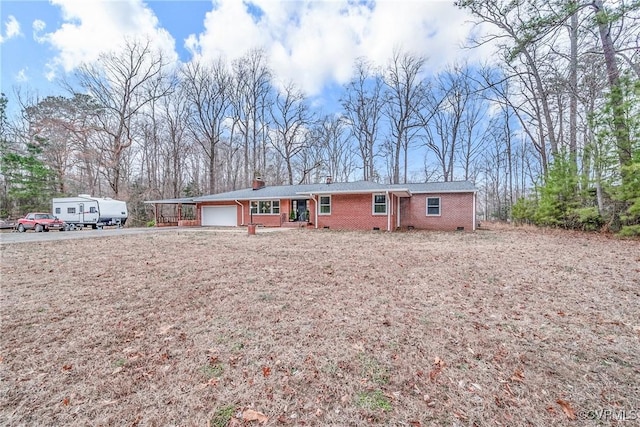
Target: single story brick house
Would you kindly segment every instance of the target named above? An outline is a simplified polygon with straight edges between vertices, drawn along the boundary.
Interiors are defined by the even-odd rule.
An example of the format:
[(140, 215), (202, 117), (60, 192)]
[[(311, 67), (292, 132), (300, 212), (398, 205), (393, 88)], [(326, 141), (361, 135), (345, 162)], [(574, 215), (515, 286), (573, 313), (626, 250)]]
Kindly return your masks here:
[(256, 179), (251, 188), (192, 198), (146, 201), (156, 206), (156, 224), (160, 226), (157, 206), (164, 204), (195, 205), (195, 218), (188, 220), (177, 218), (177, 222), (166, 225), (224, 226), (243, 226), (254, 224), (270, 227), (302, 226), (346, 230), (381, 230), (392, 231), (400, 229), (455, 230), (476, 230), (476, 188), (472, 183), (465, 181), (401, 184), (382, 184), (366, 181), (339, 183), (329, 180), (325, 183), (276, 186), (267, 186), (262, 180)]

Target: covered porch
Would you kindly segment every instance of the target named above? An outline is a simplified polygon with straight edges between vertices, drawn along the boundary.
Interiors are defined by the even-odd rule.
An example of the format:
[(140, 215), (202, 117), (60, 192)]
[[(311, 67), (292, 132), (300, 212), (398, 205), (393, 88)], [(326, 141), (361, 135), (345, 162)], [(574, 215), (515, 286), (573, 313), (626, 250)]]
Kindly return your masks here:
[(153, 206), (155, 227), (180, 226), (180, 227), (197, 226), (201, 224), (197, 214), (196, 205), (192, 198), (176, 198), (172, 199), (145, 201), (144, 203)]

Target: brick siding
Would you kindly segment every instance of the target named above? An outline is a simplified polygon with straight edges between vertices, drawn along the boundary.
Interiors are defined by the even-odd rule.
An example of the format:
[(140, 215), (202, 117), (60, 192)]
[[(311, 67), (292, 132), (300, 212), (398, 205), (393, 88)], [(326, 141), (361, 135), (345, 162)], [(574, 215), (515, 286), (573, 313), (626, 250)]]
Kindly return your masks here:
[[(400, 228), (405, 229), (411, 227), (418, 229), (450, 231), (463, 227), (465, 231), (473, 231), (473, 209), (474, 197), (473, 193), (435, 193), (431, 194), (415, 194), (411, 197), (398, 198), (392, 195), (389, 196), (388, 208), (391, 212), (390, 231), (396, 230), (397, 224), (398, 200), (400, 205)], [(388, 218), (387, 214), (379, 215), (373, 215), (373, 194), (333, 194), (331, 198), (331, 215), (318, 215), (317, 222), (317, 228), (327, 228), (341, 230), (371, 230), (376, 227), (384, 231), (388, 229)], [(288, 222), (291, 209), (291, 200), (284, 199), (280, 201), (280, 214), (253, 214), (253, 223), (269, 227), (280, 227), (283, 222)], [(205, 202), (197, 205), (197, 224), (201, 223), (202, 206), (228, 206), (235, 205), (237, 209), (237, 225), (247, 225), (252, 221), (249, 209), (249, 201), (240, 201), (242, 209), (236, 202)], [(427, 197), (440, 197), (440, 216), (426, 216), (426, 203)], [(316, 211), (314, 199), (308, 199), (308, 208), (310, 215), (309, 222), (315, 225), (316, 221), (315, 215)]]
[[(444, 193), (434, 194), (415, 194), (409, 198), (402, 198), (400, 207), (401, 223), (401, 228), (413, 227), (417, 229), (436, 230), (448, 231), (455, 230), (459, 227), (464, 227), (465, 231), (473, 231), (473, 213), (474, 193)], [(426, 199), (433, 197), (440, 197), (440, 216), (426, 216)]]
[[(330, 227), (330, 229), (347, 230), (372, 230), (375, 226), (382, 230), (387, 230), (388, 218), (386, 214), (378, 215), (373, 215), (373, 196), (370, 194), (351, 194), (347, 195), (335, 194), (331, 196), (331, 215), (318, 214), (318, 228)], [(394, 220), (392, 217), (391, 230), (395, 229)]]

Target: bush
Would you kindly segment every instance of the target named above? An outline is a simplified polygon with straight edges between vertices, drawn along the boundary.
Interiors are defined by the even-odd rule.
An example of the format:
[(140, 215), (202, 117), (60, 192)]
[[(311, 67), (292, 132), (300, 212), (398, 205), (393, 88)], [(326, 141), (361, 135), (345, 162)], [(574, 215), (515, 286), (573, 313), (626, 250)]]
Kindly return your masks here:
[(572, 211), (567, 220), (567, 226), (571, 228), (580, 229), (584, 231), (597, 231), (603, 226), (604, 222), (596, 207), (587, 207), (583, 208), (577, 208)]
[(640, 225), (630, 225), (628, 226), (623, 226), (619, 233), (620, 236), (629, 237), (640, 237)]
[(512, 219), (515, 225), (529, 224), (533, 224), (536, 211), (536, 204), (534, 200), (522, 197), (517, 200), (517, 201), (512, 207), (511, 213)]

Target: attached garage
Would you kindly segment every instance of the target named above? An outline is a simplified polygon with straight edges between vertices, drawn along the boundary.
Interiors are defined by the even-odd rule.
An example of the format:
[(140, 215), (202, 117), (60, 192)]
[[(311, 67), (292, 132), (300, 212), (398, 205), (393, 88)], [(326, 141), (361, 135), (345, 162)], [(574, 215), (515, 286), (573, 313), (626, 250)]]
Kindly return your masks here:
[(233, 205), (227, 206), (202, 206), (202, 213), (201, 222), (202, 226), (237, 226), (237, 206)]

